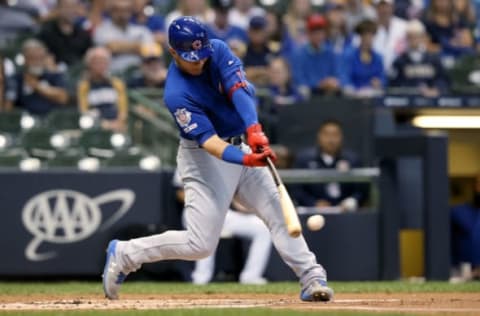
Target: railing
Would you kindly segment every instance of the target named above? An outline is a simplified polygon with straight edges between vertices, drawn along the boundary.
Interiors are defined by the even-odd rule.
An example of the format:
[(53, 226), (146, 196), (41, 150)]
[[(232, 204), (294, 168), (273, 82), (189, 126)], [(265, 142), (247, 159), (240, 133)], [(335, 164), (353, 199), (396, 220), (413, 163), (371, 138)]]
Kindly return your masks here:
[[(318, 169), (314, 170), (310, 169), (287, 169), (279, 170), (279, 173), (284, 183), (289, 184), (325, 183), (333, 182), (364, 183), (369, 183), (369, 205), (366, 209), (378, 210), (379, 206), (379, 196), (378, 179), (381, 173), (379, 168), (356, 168), (346, 171), (341, 171), (329, 169)], [(296, 208), (299, 214), (326, 213), (340, 213), (341, 209), (338, 207), (325, 207), (321, 208), (313, 207), (301, 207), (302, 206)]]
[(310, 169), (289, 169), (279, 170), (279, 173), (285, 183), (316, 183), (339, 182), (370, 182), (379, 177), (380, 175), (380, 168), (356, 168), (346, 171), (340, 171), (329, 169), (318, 169), (314, 170)]

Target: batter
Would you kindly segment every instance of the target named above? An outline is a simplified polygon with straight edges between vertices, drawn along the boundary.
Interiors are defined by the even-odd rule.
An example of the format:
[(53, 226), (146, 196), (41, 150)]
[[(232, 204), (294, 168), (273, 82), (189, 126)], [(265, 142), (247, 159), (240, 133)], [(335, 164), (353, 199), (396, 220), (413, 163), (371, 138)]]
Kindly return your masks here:
[[(333, 296), (333, 291), (327, 285), (326, 272), (309, 249), (303, 237), (293, 238), (288, 235), (282, 214), (278, 192), (266, 165), (266, 158), (275, 160), (276, 156), (269, 146), (269, 142), (258, 122), (255, 106), (253, 86), (245, 79), (241, 61), (235, 57), (226, 44), (219, 40), (209, 40), (204, 25), (192, 17), (179, 17), (168, 28), (169, 50), (174, 60), (169, 67), (164, 94), (165, 103), (175, 119), (179, 129), (181, 138), (177, 158), (177, 166), (185, 188), (186, 231), (169, 231), (156, 235), (124, 241), (113, 240), (109, 243), (103, 277), (103, 286), (106, 298), (117, 299), (119, 288), (128, 274), (139, 269), (143, 263), (174, 259), (195, 260), (207, 257), (214, 251), (217, 245), (226, 213), (235, 195), (239, 202), (249, 209), (255, 210), (256, 214), (263, 220), (270, 231), (274, 245), (287, 265), (291, 267), (300, 280), (301, 286), (300, 299), (306, 301), (329, 301)], [(243, 133), (247, 138), (247, 145), (243, 141)]]

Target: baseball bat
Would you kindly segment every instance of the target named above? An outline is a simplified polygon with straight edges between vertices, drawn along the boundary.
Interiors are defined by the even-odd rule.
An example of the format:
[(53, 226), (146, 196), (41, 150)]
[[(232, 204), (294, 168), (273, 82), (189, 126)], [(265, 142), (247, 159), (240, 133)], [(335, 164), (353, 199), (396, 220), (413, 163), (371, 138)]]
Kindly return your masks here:
[(300, 236), (302, 231), (301, 225), (296, 211), (292, 201), (280, 177), (276, 168), (270, 158), (267, 158), (268, 167), (273, 177), (275, 183), (279, 192), (280, 197), (280, 201), (283, 215), (287, 228), (288, 233), (290, 236), (295, 238)]

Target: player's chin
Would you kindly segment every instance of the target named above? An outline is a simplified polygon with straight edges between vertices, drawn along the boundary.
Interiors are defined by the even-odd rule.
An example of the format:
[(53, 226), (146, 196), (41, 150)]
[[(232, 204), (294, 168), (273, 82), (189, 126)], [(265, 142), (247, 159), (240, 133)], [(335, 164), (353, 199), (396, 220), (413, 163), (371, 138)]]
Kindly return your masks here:
[(192, 67), (191, 66), (188, 70), (189, 74), (194, 76), (198, 76), (201, 75), (204, 69), (203, 65), (200, 66)]
[(198, 76), (202, 74), (203, 70), (204, 69), (191, 69), (190, 71), (189, 69), (189, 74), (193, 76)]

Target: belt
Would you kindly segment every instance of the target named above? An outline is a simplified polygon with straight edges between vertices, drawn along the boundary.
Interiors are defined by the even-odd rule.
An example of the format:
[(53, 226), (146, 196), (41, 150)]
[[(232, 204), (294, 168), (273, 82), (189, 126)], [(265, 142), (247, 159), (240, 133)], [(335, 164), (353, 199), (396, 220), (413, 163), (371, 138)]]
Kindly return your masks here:
[(242, 144), (243, 140), (243, 135), (236, 135), (238, 136), (234, 136), (225, 138), (223, 139), (228, 143), (233, 144), (231, 145), (237, 146), (241, 144)]

